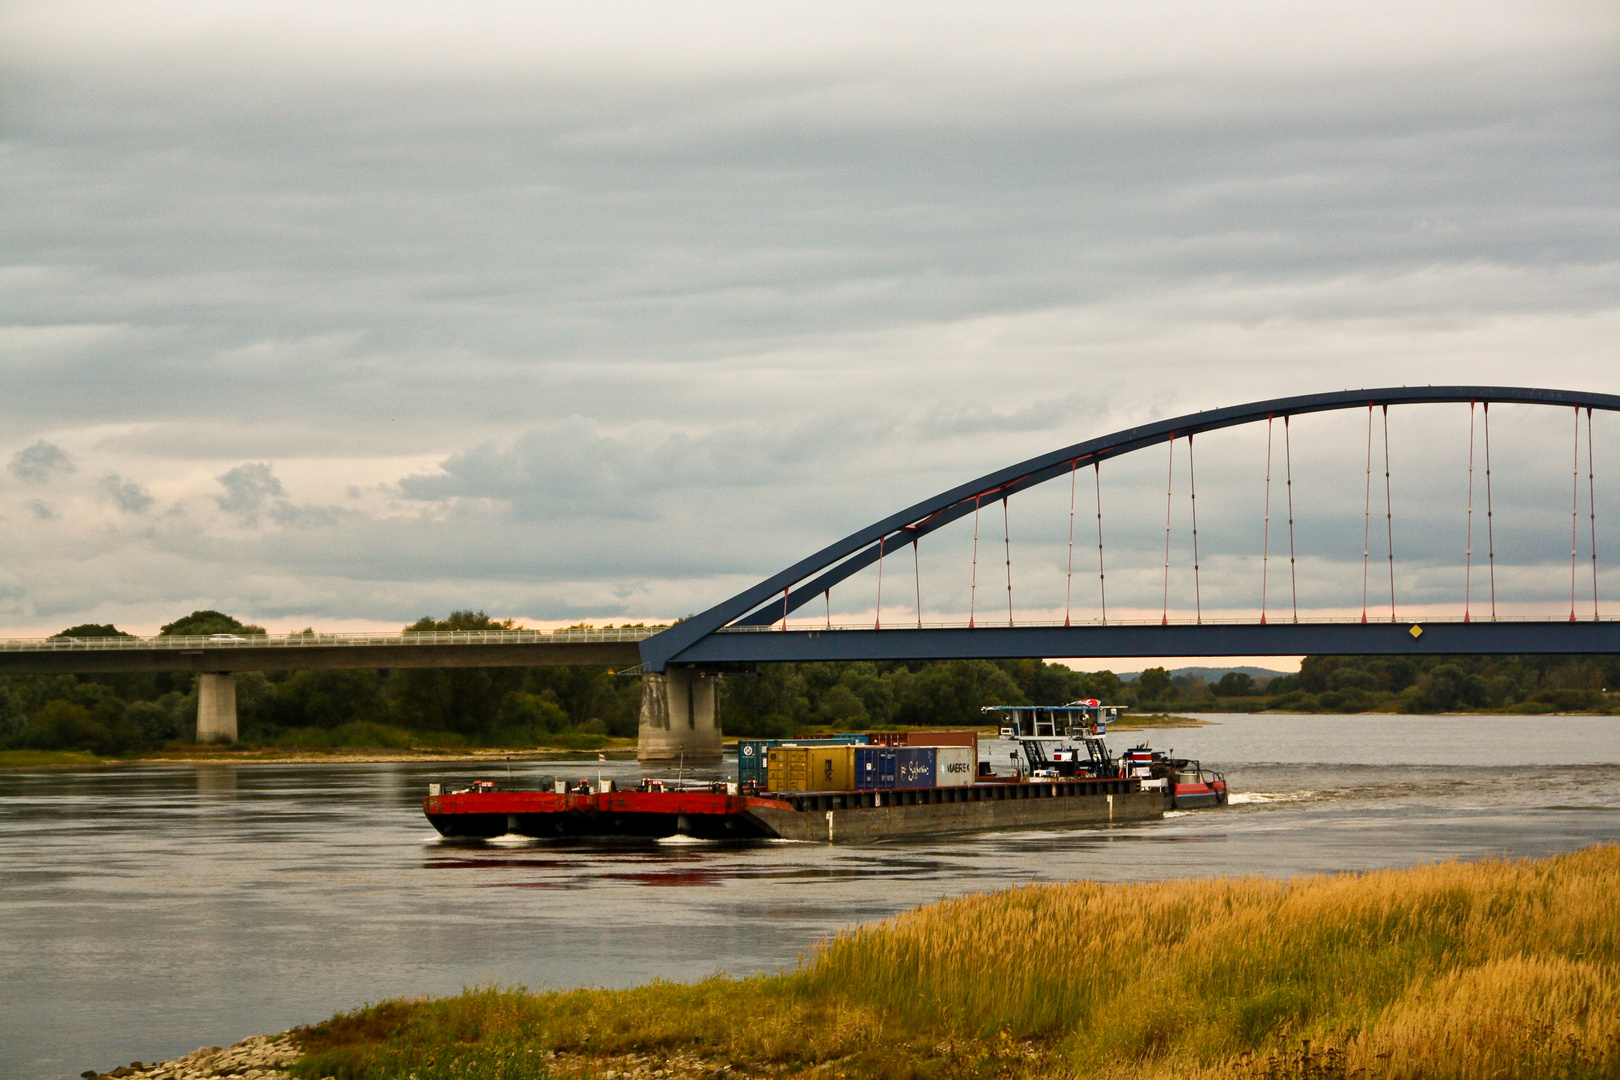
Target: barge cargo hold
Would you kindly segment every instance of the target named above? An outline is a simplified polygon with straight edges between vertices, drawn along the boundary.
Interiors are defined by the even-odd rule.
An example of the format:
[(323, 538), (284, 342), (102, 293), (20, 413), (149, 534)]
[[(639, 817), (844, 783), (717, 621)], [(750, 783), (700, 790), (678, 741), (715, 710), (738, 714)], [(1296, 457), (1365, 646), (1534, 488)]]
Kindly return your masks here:
[(556, 792), (552, 791), (500, 791), (492, 783), (467, 791), (427, 795), (423, 811), (437, 830), (446, 837), (489, 838), (509, 834), (548, 839), (659, 838), (682, 835), (705, 839), (781, 839), (828, 842), (861, 841), (1005, 829), (1134, 821), (1162, 817), (1169, 803), (1163, 790), (1144, 789), (1136, 778), (989, 783), (960, 787), (751, 795), (728, 793), (736, 785), (710, 785), (700, 790)]

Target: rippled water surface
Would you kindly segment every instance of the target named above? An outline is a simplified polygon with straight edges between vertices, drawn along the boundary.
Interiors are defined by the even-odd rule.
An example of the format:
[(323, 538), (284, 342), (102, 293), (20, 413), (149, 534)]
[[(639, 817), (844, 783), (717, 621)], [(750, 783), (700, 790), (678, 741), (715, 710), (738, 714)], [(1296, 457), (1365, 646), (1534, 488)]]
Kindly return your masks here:
[[(675, 842), (623, 848), (549, 846), (513, 840), (471, 845), (442, 842), (419, 813), (428, 780), (505, 775), (486, 765), (159, 766), (0, 774), (0, 1077), (64, 1077), (134, 1059), (148, 1061), (289, 1026), (387, 996), (448, 993), (467, 985), (622, 986), (657, 977), (688, 980), (720, 970), (743, 973), (792, 965), (811, 941), (848, 923), (874, 919), (941, 897), (1036, 880), (1136, 880), (1233, 873), (1278, 875), (1402, 865), (1442, 858), (1550, 854), (1620, 838), (1620, 717), (1479, 718), (1216, 716), (1217, 726), (1114, 736), (1116, 748), (1143, 738), (1227, 770), (1235, 805), (1138, 824), (845, 847), (784, 843), (737, 847)], [(596, 775), (597, 762), (515, 764), (513, 777)], [(634, 763), (610, 763), (603, 774), (631, 782), (642, 772)]]

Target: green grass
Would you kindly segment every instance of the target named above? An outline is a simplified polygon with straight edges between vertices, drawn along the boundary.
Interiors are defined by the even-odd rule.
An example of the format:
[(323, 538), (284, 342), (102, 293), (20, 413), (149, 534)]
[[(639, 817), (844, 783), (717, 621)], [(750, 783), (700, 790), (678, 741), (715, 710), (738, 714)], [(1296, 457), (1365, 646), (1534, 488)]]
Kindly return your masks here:
[(344, 724), (331, 729), (303, 728), (283, 730), (263, 740), (261, 745), (280, 748), (343, 749), (408, 749), (428, 742), (442, 746), (466, 747), (466, 740), (453, 736), (435, 738), (429, 735), (375, 722), (362, 721)]
[(1125, 731), (1134, 731), (1152, 728), (1188, 728), (1213, 725), (1219, 722), (1198, 719), (1193, 717), (1162, 713), (1140, 714), (1128, 714), (1123, 715), (1115, 722), (1109, 725), (1110, 730)]
[(1455, 864), (1279, 881), (1255, 878), (1112, 885), (1078, 882), (956, 898), (824, 940), (795, 970), (774, 976), (539, 994), (481, 988), (449, 999), (387, 1002), (296, 1033), (307, 1054), (292, 1070), (300, 1078), (497, 1077), (525, 1080), (621, 1063), (626, 1055), (683, 1056), (737, 1075), (883, 1077), (1127, 1077), (1142, 1080), (1225, 1080), (1232, 1077), (1581, 1078), (1620, 1076), (1620, 849), (1611, 845), (1548, 860)]
[(94, 765), (104, 761), (93, 754), (83, 751), (5, 750), (0, 750), (0, 769), (19, 769), (58, 766), (75, 766)]
[(229, 747), (205, 747), (213, 753), (249, 753), (266, 749), (287, 750), (409, 750), (449, 752), (500, 749), (519, 751), (543, 749), (594, 750), (603, 748), (635, 745), (635, 740), (580, 732), (508, 731), (473, 740), (455, 733), (412, 730), (374, 722), (350, 722), (332, 729), (302, 728), (283, 730), (255, 742), (242, 742)]

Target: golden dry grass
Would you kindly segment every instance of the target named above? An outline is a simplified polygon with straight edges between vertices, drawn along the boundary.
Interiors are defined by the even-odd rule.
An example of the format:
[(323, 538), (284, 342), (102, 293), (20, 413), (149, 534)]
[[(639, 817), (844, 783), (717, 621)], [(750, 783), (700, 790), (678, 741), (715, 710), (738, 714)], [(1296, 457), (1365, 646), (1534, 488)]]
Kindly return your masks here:
[(1134, 1078), (1323, 1077), (1453, 1078), (1620, 1077), (1620, 847), (1610, 845), (1547, 860), (1479, 862), (1277, 881), (1259, 878), (1194, 880), (1135, 885), (1063, 884), (960, 897), (847, 932), (821, 944), (797, 971), (774, 977), (548, 994), (482, 991), (439, 1002), (395, 1003), (336, 1019), (306, 1033), (306, 1075), (437, 1076), (423, 1054), (449, 1066), (503, 1047), (523, 1068), (495, 1070), (515, 1078), (548, 1074), (536, 1049), (607, 1055), (683, 1050), (751, 1075), (1126, 1077)]

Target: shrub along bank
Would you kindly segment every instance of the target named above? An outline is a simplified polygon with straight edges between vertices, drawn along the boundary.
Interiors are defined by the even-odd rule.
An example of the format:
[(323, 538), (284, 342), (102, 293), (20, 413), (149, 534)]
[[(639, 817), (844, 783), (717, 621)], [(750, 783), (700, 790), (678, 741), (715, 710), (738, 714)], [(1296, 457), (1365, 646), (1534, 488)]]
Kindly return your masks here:
[(714, 978), (692, 985), (658, 983), (627, 991), (471, 991), (451, 999), (384, 1002), (294, 1033), (305, 1055), (292, 1069), (298, 1078), (527, 1078), (586, 1075), (650, 1064), (693, 1075), (882, 1077), (1105, 1077), (1188, 1080), (1241, 1077), (1590, 1078), (1620, 1076), (1620, 846), (1606, 846), (1553, 859), (1457, 864), (1278, 881), (1256, 878), (1113, 885), (1080, 882), (961, 897), (840, 934), (818, 946), (797, 970), (772, 977)]

